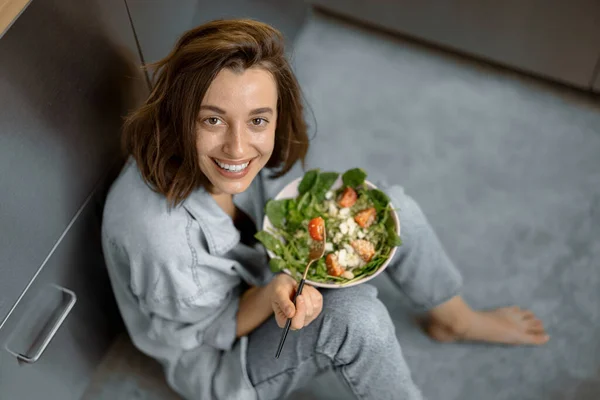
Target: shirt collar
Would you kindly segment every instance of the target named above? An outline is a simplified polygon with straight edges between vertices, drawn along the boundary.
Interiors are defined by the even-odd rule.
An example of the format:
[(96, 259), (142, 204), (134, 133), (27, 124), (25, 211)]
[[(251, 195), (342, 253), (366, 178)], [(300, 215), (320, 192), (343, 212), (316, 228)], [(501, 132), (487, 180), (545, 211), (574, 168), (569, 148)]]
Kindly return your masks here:
[[(209, 252), (215, 255), (223, 255), (229, 251), (239, 243), (240, 239), (240, 234), (229, 215), (222, 210), (208, 191), (204, 187), (200, 187), (190, 194), (184, 201), (182, 205), (199, 224), (206, 238)], [(258, 230), (262, 229), (263, 208), (265, 203), (264, 194), (262, 187), (262, 177), (259, 172), (246, 191), (234, 196), (234, 204), (247, 214), (254, 222)]]

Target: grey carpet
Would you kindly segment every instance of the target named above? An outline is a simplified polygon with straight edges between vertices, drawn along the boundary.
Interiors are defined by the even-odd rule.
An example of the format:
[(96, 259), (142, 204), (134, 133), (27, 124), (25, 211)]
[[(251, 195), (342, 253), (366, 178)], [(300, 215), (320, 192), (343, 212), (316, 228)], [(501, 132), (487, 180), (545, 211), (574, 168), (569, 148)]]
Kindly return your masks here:
[[(413, 324), (396, 291), (384, 278), (375, 281), (397, 324), (397, 334), (415, 381), (429, 400), (600, 399), (600, 105), (584, 95), (468, 61), (349, 25), (328, 17), (315, 16), (297, 42), (294, 62), (317, 123), (317, 135), (309, 157), (309, 166), (340, 171), (357, 166), (363, 167), (371, 176), (400, 184), (419, 202), (465, 279), (464, 297), (477, 309), (515, 304), (532, 309), (542, 318), (552, 338), (548, 345), (537, 348), (461, 344), (443, 345), (432, 342)], [(327, 388), (328, 380), (306, 394), (306, 398), (344, 399)]]
[[(485, 308), (515, 304), (532, 309), (543, 319), (552, 338), (549, 344), (539, 348), (460, 344), (439, 344), (430, 340), (416, 327), (401, 297), (384, 277), (374, 280), (396, 323), (398, 336), (415, 381), (429, 400), (594, 400), (600, 398), (600, 106), (582, 94), (504, 72), (317, 15), (307, 25), (296, 45), (294, 64), (319, 127), (310, 155), (308, 166), (340, 171), (359, 165), (373, 177), (402, 185), (418, 200), (465, 279), (464, 297), (476, 308)], [(88, 399), (153, 399), (165, 389), (152, 380), (157, 373), (104, 366)], [(319, 377), (311, 387), (294, 394), (293, 399), (348, 399), (348, 395), (330, 373)], [(273, 192), (300, 172), (297, 168), (291, 175), (271, 186)], [(106, 365), (119, 364), (117, 357)]]

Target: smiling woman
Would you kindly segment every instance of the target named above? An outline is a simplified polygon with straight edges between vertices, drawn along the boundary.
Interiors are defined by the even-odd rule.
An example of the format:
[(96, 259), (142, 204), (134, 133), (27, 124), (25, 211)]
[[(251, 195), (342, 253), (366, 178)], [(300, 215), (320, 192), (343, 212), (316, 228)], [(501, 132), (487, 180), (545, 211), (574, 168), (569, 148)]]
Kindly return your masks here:
[[(280, 32), (269, 26), (252, 20), (224, 20), (210, 22), (184, 34), (167, 58), (156, 63), (155, 86), (145, 104), (126, 119), (123, 135), (125, 148), (130, 159), (108, 195), (103, 216), (102, 239), (104, 254), (115, 295), (134, 345), (163, 364), (169, 384), (186, 399), (281, 399), (322, 371), (334, 369), (355, 398), (419, 400), (422, 395), (413, 382), (395, 334), (394, 323), (373, 286), (366, 284), (322, 293), (311, 285), (304, 285), (301, 294), (293, 277), (270, 272), (266, 251), (256, 240), (265, 205), (262, 169), (271, 169), (273, 176), (282, 176), (306, 156), (308, 144), (299, 86), (286, 59)], [(529, 312), (514, 308), (475, 313), (460, 297), (461, 277), (445, 253), (418, 205), (397, 186), (381, 189), (390, 196), (402, 222), (403, 243), (385, 271), (415, 304), (430, 313), (429, 334), (443, 341), (462, 339), (515, 343), (545, 343), (542, 324)], [(289, 318), (291, 329), (303, 331), (289, 336), (280, 357), (275, 359), (277, 342)], [(348, 209), (358, 199), (348, 190), (339, 198), (339, 205)], [(372, 258), (372, 248), (363, 242), (351, 248)], [(367, 213), (356, 223), (370, 220)]]

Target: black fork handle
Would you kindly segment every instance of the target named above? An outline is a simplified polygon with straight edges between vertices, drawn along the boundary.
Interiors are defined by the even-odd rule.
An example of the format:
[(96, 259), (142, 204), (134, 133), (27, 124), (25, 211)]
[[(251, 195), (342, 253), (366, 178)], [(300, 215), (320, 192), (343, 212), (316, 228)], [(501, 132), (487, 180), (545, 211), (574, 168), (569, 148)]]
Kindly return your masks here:
[[(279, 358), (282, 349), (284, 344), (291, 325), (292, 319), (288, 318), (285, 326), (280, 340), (275, 358)], [(301, 281), (295, 294), (293, 300), (294, 305), (296, 305), (296, 300), (297, 298), (302, 292), (303, 287), (305, 283), (304, 277)]]

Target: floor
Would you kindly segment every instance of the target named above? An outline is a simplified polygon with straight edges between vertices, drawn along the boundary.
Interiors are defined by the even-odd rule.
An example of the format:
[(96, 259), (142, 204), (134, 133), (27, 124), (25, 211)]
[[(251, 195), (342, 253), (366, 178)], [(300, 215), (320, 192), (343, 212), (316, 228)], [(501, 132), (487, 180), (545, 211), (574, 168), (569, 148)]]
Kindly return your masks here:
[[(464, 296), (474, 307), (485, 308), (515, 304), (532, 309), (542, 318), (552, 338), (548, 345), (539, 348), (462, 344), (437, 344), (424, 335), (413, 322), (400, 294), (382, 277), (374, 280), (396, 323), (398, 337), (415, 381), (429, 400), (590, 400), (600, 398), (600, 102), (587, 95), (507, 72), (361, 28), (317, 14), (306, 25), (295, 45), (294, 64), (310, 107), (309, 121), (316, 132), (307, 166), (339, 171), (360, 165), (373, 178), (400, 184), (419, 202), (465, 279)], [(169, 399), (163, 386), (141, 373), (130, 374), (120, 358), (109, 355), (86, 399)], [(345, 399), (348, 395), (328, 374), (294, 395), (293, 399)], [(286, 182), (280, 180), (271, 186), (273, 193)], [(286, 181), (302, 172), (297, 168)]]
[(181, 398), (168, 387), (163, 377), (162, 369), (156, 361), (144, 355), (135, 348), (127, 335), (123, 333), (114, 343), (109, 350), (103, 361), (96, 371), (91, 383), (80, 400), (180, 400)]

